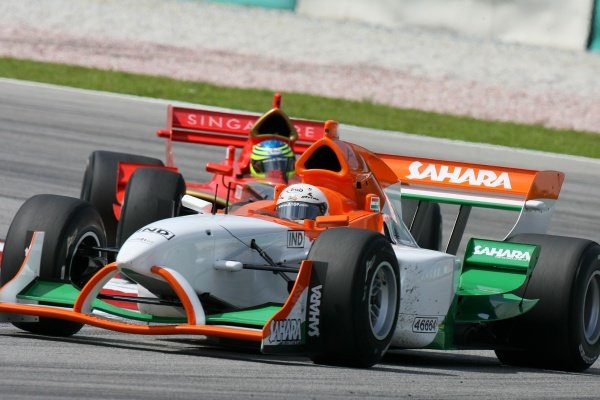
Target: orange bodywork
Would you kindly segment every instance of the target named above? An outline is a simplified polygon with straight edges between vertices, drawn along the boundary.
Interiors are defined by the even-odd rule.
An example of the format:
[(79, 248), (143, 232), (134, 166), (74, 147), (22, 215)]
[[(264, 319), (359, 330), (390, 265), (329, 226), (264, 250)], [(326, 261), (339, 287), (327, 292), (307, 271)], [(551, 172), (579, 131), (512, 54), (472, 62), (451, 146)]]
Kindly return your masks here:
[(182, 324), (174, 325), (145, 325), (116, 321), (94, 315), (85, 314), (72, 310), (49, 306), (5, 303), (0, 303), (0, 312), (24, 315), (28, 315), (51, 318), (56, 318), (85, 324), (124, 333), (150, 335), (164, 335), (187, 334), (202, 335), (220, 337), (250, 341), (260, 342), (262, 338), (262, 333), (258, 330), (243, 329), (223, 326)]
[[(287, 225), (292, 229), (303, 229), (313, 240), (320, 232), (332, 227), (346, 226), (372, 230), (383, 233), (383, 219), (380, 211), (385, 203), (385, 195), (377, 177), (365, 160), (365, 156), (375, 158), (375, 155), (360, 147), (340, 141), (336, 136), (326, 133), (326, 136), (316, 142), (300, 156), (296, 163), (296, 172), (301, 182), (317, 186), (326, 196), (328, 203), (328, 212), (326, 216), (317, 217), (315, 221), (306, 220), (302, 223), (278, 219), (276, 215), (276, 200), (281, 188), (276, 188), (275, 199), (252, 202), (238, 208), (231, 213), (238, 215), (248, 215), (259, 219), (274, 220), (279, 224)], [(399, 182), (393, 172), (384, 164), (377, 164), (379, 172), (388, 184)], [(377, 204), (377, 209), (372, 209), (372, 204)]]

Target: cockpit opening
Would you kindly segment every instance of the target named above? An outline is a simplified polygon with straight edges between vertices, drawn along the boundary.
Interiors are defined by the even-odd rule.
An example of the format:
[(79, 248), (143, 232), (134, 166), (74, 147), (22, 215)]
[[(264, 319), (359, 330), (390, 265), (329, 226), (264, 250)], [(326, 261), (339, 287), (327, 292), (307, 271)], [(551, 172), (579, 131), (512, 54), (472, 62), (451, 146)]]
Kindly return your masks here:
[(342, 167), (335, 152), (328, 146), (322, 146), (317, 149), (311, 155), (304, 164), (305, 169), (319, 169), (326, 170), (334, 172), (341, 172)]

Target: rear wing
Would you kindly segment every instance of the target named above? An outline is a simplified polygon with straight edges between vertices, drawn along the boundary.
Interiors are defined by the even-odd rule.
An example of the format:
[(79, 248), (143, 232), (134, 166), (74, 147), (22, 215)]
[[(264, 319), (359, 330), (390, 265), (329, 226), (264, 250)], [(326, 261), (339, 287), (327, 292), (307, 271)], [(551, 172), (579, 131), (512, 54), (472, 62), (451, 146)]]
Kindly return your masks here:
[[(157, 136), (167, 139), (167, 156), (168, 160), (173, 141), (220, 146), (233, 146), (242, 149), (250, 140), (256, 122), (261, 119), (260, 115), (241, 113), (224, 112), (205, 109), (194, 109), (169, 105), (167, 112), (167, 128), (158, 130)], [(306, 150), (312, 143), (324, 136), (324, 122), (301, 119), (289, 119), (297, 132), (297, 137), (294, 135), (291, 145), (295, 153), (300, 154)], [(281, 96), (276, 94), (273, 101), (274, 110), (279, 110)]]
[[(460, 205), (461, 209), (455, 223), (453, 234), (462, 235), (471, 207), (480, 207), (515, 211), (520, 212), (518, 219), (507, 237), (520, 233), (546, 233), (555, 204), (558, 198), (564, 179), (563, 172), (549, 170), (543, 171), (503, 167), (423, 158), (378, 154), (380, 158), (396, 175), (402, 184), (401, 189), (401, 197), (416, 200)], [(448, 246), (454, 250), (452, 243)]]
[(555, 201), (559, 195), (564, 178), (564, 173), (556, 171), (541, 171), (448, 161), (431, 159), (379, 154), (380, 158), (391, 168), (403, 184), (402, 193), (403, 197), (453, 204), (459, 204), (519, 211), (524, 207), (539, 207), (541, 202)]

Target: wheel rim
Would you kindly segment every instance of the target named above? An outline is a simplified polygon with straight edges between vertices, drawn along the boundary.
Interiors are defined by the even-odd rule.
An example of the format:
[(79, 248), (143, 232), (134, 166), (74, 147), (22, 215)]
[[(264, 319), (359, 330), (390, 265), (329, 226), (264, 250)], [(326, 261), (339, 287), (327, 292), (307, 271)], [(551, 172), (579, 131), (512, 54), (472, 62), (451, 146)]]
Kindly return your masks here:
[(374, 273), (371, 282), (369, 293), (369, 303), (368, 305), (370, 324), (373, 335), (379, 340), (385, 338), (389, 333), (392, 327), (397, 306), (398, 292), (397, 279), (391, 264), (387, 262), (382, 262), (377, 267)]
[(68, 272), (69, 276), (61, 276), (62, 279), (68, 278), (69, 279), (78, 286), (81, 287), (86, 283), (82, 281), (85, 277), (86, 270), (87, 272), (90, 267), (93, 271), (96, 265), (91, 261), (95, 258), (100, 258), (102, 254), (100, 251), (97, 251), (95, 257), (88, 249), (101, 246), (100, 240), (97, 234), (93, 232), (87, 232), (81, 236), (74, 248), (72, 257), (70, 261), (68, 271), (64, 271), (63, 270), (63, 275)]
[(584, 304), (583, 325), (585, 338), (588, 343), (592, 345), (597, 343), (600, 337), (600, 271), (595, 271), (590, 277), (585, 291)]

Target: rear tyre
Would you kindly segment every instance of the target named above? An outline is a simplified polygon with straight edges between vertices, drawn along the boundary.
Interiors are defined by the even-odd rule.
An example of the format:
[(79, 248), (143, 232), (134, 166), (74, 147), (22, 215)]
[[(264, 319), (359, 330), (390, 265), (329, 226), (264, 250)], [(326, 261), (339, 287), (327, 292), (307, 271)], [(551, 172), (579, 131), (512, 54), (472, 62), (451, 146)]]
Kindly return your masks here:
[(118, 223), (117, 219), (114, 214), (113, 206), (116, 202), (116, 197), (118, 166), (118, 162), (126, 162), (155, 165), (160, 166), (164, 165), (161, 160), (149, 157), (124, 153), (105, 151), (93, 151), (89, 157), (83, 179), (80, 198), (92, 204), (99, 212), (104, 223), (107, 234), (108, 246), (114, 247), (116, 242), (116, 234)]
[[(26, 249), (29, 245), (32, 231), (45, 231), (40, 268), (40, 278), (44, 280), (71, 282), (81, 288), (102, 264), (102, 252), (81, 251), (86, 248), (106, 246), (106, 238), (101, 217), (95, 208), (88, 203), (78, 199), (53, 195), (37, 195), (27, 200), (21, 207), (14, 218), (8, 231), (0, 273), (0, 281), (3, 285), (12, 279), (18, 272), (25, 258)], [(81, 330), (82, 324), (56, 319), (40, 317), (38, 322), (15, 322), (14, 325), (22, 329), (33, 333), (57, 336), (70, 336)]]
[(400, 284), (398, 263), (390, 244), (383, 236), (373, 231), (345, 228), (325, 230), (318, 238), (310, 251), (308, 259), (327, 263), (325, 279), (323, 284), (320, 313), (320, 333), (311, 358), (315, 363), (361, 367), (369, 367), (379, 362), (390, 345), (397, 321), (400, 301)]
[(545, 235), (525, 234), (513, 237), (509, 241), (541, 245), (540, 256), (528, 284), (516, 293), (521, 297), (540, 300), (532, 310), (512, 321), (506, 321), (499, 325), (507, 336), (508, 344), (518, 350), (496, 350), (496, 354), (501, 362), (510, 365), (527, 366), (572, 371), (582, 371), (590, 367), (597, 359), (600, 353), (600, 245), (592, 241), (575, 238)]
[(159, 220), (169, 218), (178, 215), (181, 207), (181, 200), (185, 192), (185, 184), (181, 174), (162, 169), (150, 168), (139, 168), (133, 174), (128, 183), (117, 231), (117, 246), (121, 246), (127, 238), (136, 231), (146, 225)]

